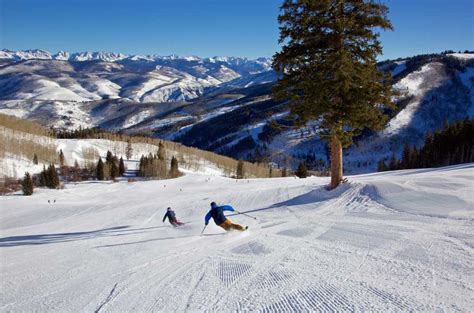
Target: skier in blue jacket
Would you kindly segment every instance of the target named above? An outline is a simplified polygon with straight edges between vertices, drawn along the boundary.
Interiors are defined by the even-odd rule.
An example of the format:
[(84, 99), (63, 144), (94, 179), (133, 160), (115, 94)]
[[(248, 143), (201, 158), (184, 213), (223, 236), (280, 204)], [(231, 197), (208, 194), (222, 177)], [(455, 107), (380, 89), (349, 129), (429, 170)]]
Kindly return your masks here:
[(170, 208), (172, 207), (169, 207), (168, 206), (167, 211), (163, 218), (163, 224), (168, 217), (169, 223), (175, 227), (183, 225), (183, 223), (179, 221), (176, 217), (176, 216), (175, 212)]
[(240, 225), (232, 223), (224, 214), (224, 211), (234, 211), (233, 207), (229, 205), (218, 206), (215, 202), (211, 202), (211, 210), (206, 214), (205, 219), (205, 225), (207, 226), (211, 218), (213, 218), (214, 222), (219, 226), (226, 230), (226, 231), (233, 230), (245, 231), (249, 226), (244, 227)]

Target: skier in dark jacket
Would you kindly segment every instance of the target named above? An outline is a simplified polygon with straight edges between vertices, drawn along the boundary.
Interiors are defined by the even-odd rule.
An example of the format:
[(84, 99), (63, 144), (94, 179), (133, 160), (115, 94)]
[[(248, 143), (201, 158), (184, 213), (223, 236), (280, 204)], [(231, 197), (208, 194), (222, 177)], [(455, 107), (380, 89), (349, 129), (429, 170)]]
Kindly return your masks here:
[(163, 218), (163, 224), (165, 221), (167, 217), (170, 223), (170, 224), (176, 227), (185, 224), (177, 220), (175, 212), (169, 207), (168, 206), (167, 211)]
[(208, 225), (210, 219), (213, 218), (214, 222), (219, 226), (226, 230), (226, 231), (233, 230), (245, 231), (249, 227), (244, 227), (240, 225), (232, 223), (224, 214), (224, 211), (234, 211), (233, 207), (229, 205), (218, 206), (215, 202), (211, 202), (211, 210), (206, 214), (205, 219), (205, 225)]

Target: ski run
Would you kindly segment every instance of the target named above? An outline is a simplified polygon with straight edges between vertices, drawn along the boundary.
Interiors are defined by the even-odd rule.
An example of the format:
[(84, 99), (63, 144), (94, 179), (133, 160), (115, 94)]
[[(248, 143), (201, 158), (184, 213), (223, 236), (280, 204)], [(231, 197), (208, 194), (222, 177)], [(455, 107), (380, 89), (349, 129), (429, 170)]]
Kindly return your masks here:
[[(222, 312), (245, 311), (271, 312), (344, 311), (474, 311), (474, 195), (474, 164), (434, 169), (409, 170), (350, 176), (347, 183), (329, 192), (325, 188), (330, 179), (314, 177), (305, 179), (285, 178), (237, 180), (201, 173), (188, 173), (179, 179), (114, 183), (93, 181), (67, 185), (63, 190), (36, 189), (33, 196), (25, 197), (19, 193), (0, 197), (0, 238), (1, 275), (0, 312), (182, 312), (207, 311)], [(201, 237), (205, 217), (211, 201), (231, 205), (237, 210), (256, 216), (256, 220), (243, 215), (229, 216), (233, 222), (250, 227), (244, 232), (225, 232), (211, 221)], [(161, 222), (168, 206), (185, 225), (177, 228)]]

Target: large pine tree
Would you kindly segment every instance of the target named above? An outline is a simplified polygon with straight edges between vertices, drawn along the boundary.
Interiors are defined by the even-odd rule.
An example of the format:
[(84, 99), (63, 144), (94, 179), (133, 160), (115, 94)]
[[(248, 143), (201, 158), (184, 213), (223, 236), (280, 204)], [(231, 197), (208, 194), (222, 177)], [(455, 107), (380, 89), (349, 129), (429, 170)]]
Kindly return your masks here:
[(342, 180), (343, 171), (342, 148), (350, 145), (354, 136), (360, 134), (364, 128), (381, 129), (387, 120), (383, 113), (383, 106), (391, 107), (391, 89), (386, 77), (376, 69), (376, 56), (383, 52), (375, 29), (392, 29), (391, 25), (387, 18), (387, 7), (374, 0), (285, 0), (281, 8), (281, 13), (279, 17), (281, 51), (274, 55), (273, 68), (280, 74), (280, 78), (274, 90), (274, 96), (279, 99), (289, 99), (291, 112), (296, 117), (297, 125), (302, 127), (308, 120), (319, 120), (322, 137), (330, 140), (331, 150), (331, 187), (335, 189)]

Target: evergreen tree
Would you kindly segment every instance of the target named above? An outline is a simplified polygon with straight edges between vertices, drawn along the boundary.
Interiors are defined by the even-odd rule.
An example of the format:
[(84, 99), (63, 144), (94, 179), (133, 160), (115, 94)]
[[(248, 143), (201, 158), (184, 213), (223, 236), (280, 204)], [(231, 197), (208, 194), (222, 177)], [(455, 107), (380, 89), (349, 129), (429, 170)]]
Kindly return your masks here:
[(287, 177), (287, 169), (285, 166), (282, 170), (282, 177)]
[(302, 178), (306, 178), (308, 175), (307, 169), (304, 163), (302, 161), (298, 166), (298, 168), (295, 174), (296, 174), (297, 177)]
[(97, 180), (103, 180), (105, 179), (104, 168), (104, 164), (101, 158), (99, 158), (96, 169), (96, 172)]
[(33, 159), (33, 163), (34, 165), (38, 165), (38, 158), (35, 152)]
[(120, 175), (119, 168), (117, 164), (113, 159), (112, 162), (108, 163), (108, 164), (110, 171), (110, 176), (113, 180), (114, 179)]
[(412, 153), (412, 158), (416, 159), (412, 162), (418, 167), (434, 167), (473, 162), (474, 160), (474, 119), (466, 119), (451, 124), (445, 122), (444, 127), (433, 134), (429, 133), (425, 139), (424, 146), (418, 151), (417, 149), (416, 153)]
[(40, 174), (39, 178), (40, 182), (40, 186), (44, 186), (50, 188), (56, 188), (59, 186), (60, 180), (59, 182), (59, 177), (55, 167), (54, 164), (50, 164), (48, 168), (46, 169), (43, 165), (43, 170)]
[(241, 160), (239, 160), (237, 164), (237, 166), (236, 175), (237, 179), (243, 179), (245, 174), (244, 171), (244, 162)]
[(106, 156), (106, 163), (110, 163), (109, 164), (113, 161), (113, 156), (112, 152), (108, 150)]
[(392, 155), (392, 156), (389, 163), (389, 170), (395, 170), (399, 169), (399, 163), (395, 155)]
[(124, 163), (124, 161), (122, 157), (121, 157), (119, 161), (119, 175), (122, 176), (123, 176), (126, 170)]
[(409, 169), (412, 162), (410, 158), (412, 153), (409, 145), (405, 143), (404, 148), (402, 154), (402, 160), (400, 163), (400, 168), (403, 169)]
[(280, 74), (280, 78), (274, 90), (275, 99), (289, 99), (291, 112), (297, 117), (296, 126), (306, 125), (306, 121), (320, 119), (323, 137), (331, 141), (331, 188), (337, 187), (342, 180), (343, 171), (342, 148), (350, 145), (354, 136), (360, 134), (364, 128), (381, 129), (388, 119), (383, 113), (384, 107), (392, 107), (390, 83), (376, 67), (377, 57), (382, 51), (378, 35), (373, 29), (391, 29), (391, 25), (387, 18), (387, 7), (374, 0), (343, 0), (303, 1), (285, 0), (281, 8), (281, 13), (278, 19), (280, 26), (280, 35), (279, 42), (283, 45), (282, 50), (275, 55), (273, 61), (273, 68)]
[(434, 162), (434, 136), (433, 134), (430, 130), (429, 132), (425, 139), (425, 143), (423, 148), (421, 152), (421, 166), (424, 167), (429, 167), (431, 163), (432, 165)]
[(144, 170), (145, 162), (145, 156), (142, 154), (140, 158), (139, 165), (138, 176), (143, 177), (145, 176), (145, 168)]
[(48, 187), (52, 189), (57, 188), (59, 187), (60, 183), (59, 177), (55, 167), (54, 164), (50, 164), (49, 168), (48, 169), (48, 181), (49, 179)]
[(22, 181), (22, 190), (24, 195), (32, 195), (33, 193), (34, 188), (33, 185), (33, 181), (29, 173), (27, 171)]
[(269, 178), (272, 178), (273, 176), (273, 170), (272, 166), (269, 166)]
[(160, 159), (156, 156), (150, 155), (147, 157), (142, 155), (139, 165), (139, 171), (138, 175), (142, 177), (165, 178), (169, 175), (166, 168), (166, 161)]
[(62, 150), (61, 148), (59, 155), (59, 157), (60, 167), (64, 167), (65, 165), (65, 158)]
[(378, 164), (378, 172), (380, 172), (387, 171), (387, 167), (384, 160), (383, 159), (379, 161)]
[(174, 155), (171, 160), (170, 169), (169, 177), (171, 178), (175, 178), (180, 176), (181, 173), (179, 172), (178, 161), (176, 157)]
[(47, 172), (45, 166), (46, 165), (43, 165), (43, 169), (39, 176), (39, 185), (44, 187), (48, 185), (48, 181)]
[(132, 157), (133, 153), (133, 149), (130, 139), (128, 139), (127, 142), (126, 152), (125, 153), (127, 160), (130, 160)]
[(408, 167), (406, 168), (415, 169), (413, 168), (418, 168), (420, 167), (419, 152), (415, 145), (410, 149), (409, 162), (407, 163)]
[(72, 176), (72, 181), (76, 182), (81, 180), (82, 179), (81, 174), (81, 170), (78, 163), (77, 158), (74, 163), (74, 166)]

